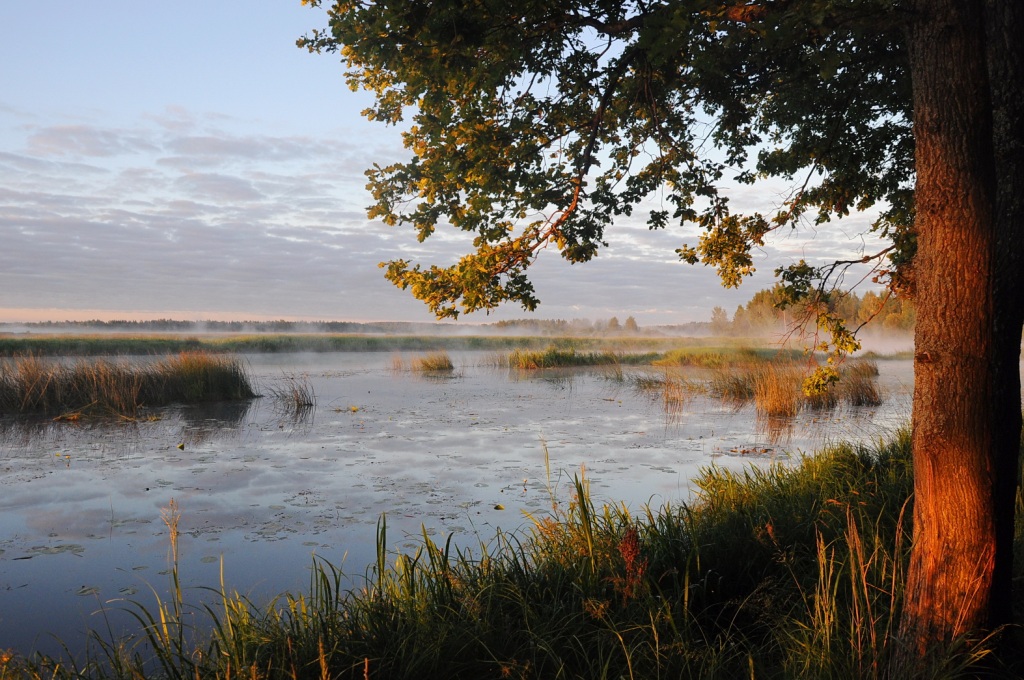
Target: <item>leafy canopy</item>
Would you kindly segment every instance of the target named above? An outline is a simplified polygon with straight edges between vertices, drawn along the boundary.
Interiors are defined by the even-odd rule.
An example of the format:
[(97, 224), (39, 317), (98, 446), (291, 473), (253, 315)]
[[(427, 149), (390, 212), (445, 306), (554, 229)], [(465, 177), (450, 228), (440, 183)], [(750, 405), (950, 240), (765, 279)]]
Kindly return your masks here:
[[(892, 246), (856, 261), (874, 261), (883, 280), (904, 285), (904, 266), (913, 254), (912, 213), (913, 140), (910, 127), (910, 85), (898, 9), (891, 0), (632, 0), (437, 0), (430, 2), (337, 0), (329, 8), (329, 30), (317, 30), (298, 41), (311, 51), (340, 53), (350, 87), (374, 92), (376, 102), (363, 115), (393, 125), (409, 123), (403, 139), (411, 160), (369, 170), (370, 215), (392, 225), (410, 225), (423, 241), (445, 222), (474, 235), (474, 250), (450, 267), (426, 266), (403, 259), (382, 263), (388, 279), (423, 300), (441, 318), (515, 301), (530, 311), (539, 303), (526, 272), (541, 250), (552, 247), (571, 263), (589, 261), (605, 244), (605, 229), (621, 216), (645, 209), (651, 230), (693, 222), (701, 228), (697, 245), (680, 244), (680, 259), (715, 266), (725, 286), (735, 286), (754, 271), (752, 252), (774, 230), (808, 221), (820, 223), (877, 205), (883, 209), (873, 229), (892, 239)], [(790, 179), (795, 189), (773, 214), (735, 214), (720, 186), (729, 178), (750, 184), (766, 176)], [(802, 261), (779, 271), (790, 301), (829, 297), (831, 279), (854, 261), (813, 268)], [(855, 341), (839, 321), (832, 344), (848, 350)], [(818, 319), (826, 327), (835, 321), (826, 314)]]

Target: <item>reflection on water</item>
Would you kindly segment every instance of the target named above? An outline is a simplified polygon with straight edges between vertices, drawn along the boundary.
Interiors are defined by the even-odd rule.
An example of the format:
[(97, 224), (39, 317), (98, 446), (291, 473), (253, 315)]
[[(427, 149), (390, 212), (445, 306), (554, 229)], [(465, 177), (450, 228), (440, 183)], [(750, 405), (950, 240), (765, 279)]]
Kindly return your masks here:
[[(466, 543), (492, 539), (497, 527), (512, 529), (528, 524), (523, 512), (542, 513), (551, 506), (551, 494), (569, 494), (567, 480), (584, 466), (596, 499), (620, 500), (635, 507), (684, 499), (696, 470), (709, 464), (738, 467), (757, 460), (775, 460), (786, 451), (810, 451), (829, 438), (873, 440), (903, 423), (909, 413), (910, 362), (882, 362), (882, 390), (889, 396), (879, 408), (805, 412), (785, 421), (759, 423), (752, 405), (727, 406), (695, 389), (700, 373), (644, 369), (512, 371), (497, 368), (485, 356), (469, 354), (455, 358), (458, 368), (443, 377), (396, 369), (390, 354), (267, 355), (248, 358), (264, 397), (248, 401), (164, 409), (138, 421), (56, 423), (46, 420), (0, 418), (0, 642), (21, 651), (61, 652), (51, 633), (78, 650), (85, 627), (104, 628), (103, 609), (114, 631), (129, 630), (134, 620), (120, 612), (132, 598), (150, 606), (153, 588), (165, 593), (168, 543), (160, 512), (173, 498), (181, 509), (181, 577), (193, 601), (218, 582), (222, 559), (226, 583), (259, 603), (284, 590), (304, 590), (314, 554), (332, 561), (358, 580), (373, 560), (376, 522), (386, 512), (394, 548), (413, 545), (422, 532)], [(283, 408), (266, 387), (288, 375), (305, 377), (315, 397), (308, 407)]]
[(792, 440), (795, 427), (795, 416), (785, 416), (757, 413), (756, 418), (755, 425), (758, 430), (764, 434), (768, 442), (773, 446), (786, 443)]
[(228, 437), (233, 433), (239, 432), (244, 425), (257, 400), (250, 399), (231, 402), (219, 402), (185, 406), (169, 409), (164, 414), (165, 418), (180, 420), (180, 442), (190, 446), (197, 446), (218, 437)]

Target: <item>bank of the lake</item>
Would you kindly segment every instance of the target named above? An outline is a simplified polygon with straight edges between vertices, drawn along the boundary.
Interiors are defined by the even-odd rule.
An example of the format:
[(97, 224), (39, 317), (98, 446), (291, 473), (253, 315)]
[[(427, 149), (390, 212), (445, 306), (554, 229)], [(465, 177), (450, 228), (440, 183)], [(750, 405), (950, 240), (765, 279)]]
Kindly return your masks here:
[[(262, 607), (225, 589), (218, 604), (193, 617), (175, 599), (137, 608), (144, 634), (126, 642), (97, 639), (88, 660), (73, 666), (46, 659), (4, 658), (1, 677), (56, 678), (100, 677), (249, 678), (551, 678), (737, 678), (884, 678), (899, 641), (898, 622), (910, 536), (908, 522), (912, 507), (909, 433), (903, 431), (875, 447), (833, 445), (793, 466), (773, 465), (750, 468), (741, 473), (707, 469), (694, 480), (699, 493), (690, 501), (632, 513), (622, 505), (595, 505), (585, 479), (575, 478), (573, 495), (517, 533), (497, 533), (489, 543), (467, 550), (423, 535), (415, 549), (389, 554), (386, 520), (378, 525), (378, 555), (361, 587), (345, 590), (341, 573), (326, 561), (316, 564), (309, 589)], [(991, 643), (954, 644), (918, 678), (1018, 677), (1020, 658), (993, 655)], [(176, 540), (177, 510), (172, 504), (163, 515), (173, 544)]]

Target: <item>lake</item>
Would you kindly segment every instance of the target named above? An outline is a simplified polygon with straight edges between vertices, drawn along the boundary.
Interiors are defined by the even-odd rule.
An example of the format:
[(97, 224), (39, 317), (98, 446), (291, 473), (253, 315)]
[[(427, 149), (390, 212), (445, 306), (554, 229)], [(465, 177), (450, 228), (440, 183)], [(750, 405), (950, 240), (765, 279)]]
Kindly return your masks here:
[(511, 530), (531, 524), (528, 515), (549, 512), (552, 493), (568, 498), (574, 474), (585, 474), (597, 502), (625, 502), (632, 510), (688, 499), (693, 475), (709, 464), (732, 468), (791, 459), (835, 440), (875, 441), (909, 420), (912, 361), (880, 360), (879, 386), (886, 400), (878, 407), (802, 413), (780, 430), (766, 433), (749, 405), (738, 408), (698, 394), (667, 412), (661, 397), (635, 389), (629, 375), (651, 368), (587, 369), (524, 372), (495, 368), (484, 353), (452, 353), (456, 371), (438, 377), (395, 368), (394, 354), (350, 353), (246, 355), (251, 374), (264, 395), (294, 378), (308, 382), (317, 397), (314, 408), (300, 411), (268, 396), (248, 402), (162, 409), (143, 420), (61, 422), (0, 419), (0, 648), (60, 654), (63, 644), (80, 651), (87, 628), (124, 634), (134, 622), (124, 611), (134, 600), (153, 610), (156, 596), (166, 597), (170, 580), (168, 530), (160, 516), (173, 498), (180, 510), (179, 574), (192, 602), (211, 597), (201, 586), (219, 587), (222, 568), (225, 584), (261, 606), (277, 593), (307, 589), (314, 555), (341, 566), (356, 587), (374, 558), (378, 520), (386, 514), (388, 548), (414, 551), (423, 534), (469, 546), (492, 539), (497, 529)]

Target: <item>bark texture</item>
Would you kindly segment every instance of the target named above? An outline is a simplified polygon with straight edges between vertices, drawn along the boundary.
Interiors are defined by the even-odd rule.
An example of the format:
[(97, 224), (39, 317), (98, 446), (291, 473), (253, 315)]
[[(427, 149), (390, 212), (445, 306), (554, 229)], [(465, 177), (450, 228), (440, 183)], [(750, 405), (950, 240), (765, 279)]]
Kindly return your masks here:
[(919, 660), (959, 635), (987, 630), (1009, 621), (1014, 506), (1021, 425), (1019, 360), (1021, 335), (1020, 244), (1020, 162), (1019, 129), (1011, 128), (1020, 109), (1019, 83), (1007, 84), (999, 80), (1020, 70), (1006, 21), (1019, 21), (1018, 0), (917, 0), (909, 39), (914, 98), (918, 251), (915, 264), (918, 315), (916, 329), (913, 433), (915, 478), (914, 539), (905, 597), (903, 631), (911, 656)]

